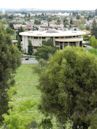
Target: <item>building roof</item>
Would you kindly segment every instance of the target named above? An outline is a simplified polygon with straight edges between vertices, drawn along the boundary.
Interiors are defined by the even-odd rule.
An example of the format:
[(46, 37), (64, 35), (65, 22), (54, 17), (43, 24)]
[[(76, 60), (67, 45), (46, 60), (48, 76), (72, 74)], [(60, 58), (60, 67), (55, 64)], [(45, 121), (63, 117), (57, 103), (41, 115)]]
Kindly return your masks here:
[(25, 36), (39, 37), (60, 37), (64, 36), (62, 37), (67, 36), (77, 36), (84, 35), (87, 33), (83, 31), (76, 31), (72, 30), (74, 31), (68, 30), (69, 31), (55, 30), (47, 30), (45, 31), (33, 31), (21, 32), (20, 35)]

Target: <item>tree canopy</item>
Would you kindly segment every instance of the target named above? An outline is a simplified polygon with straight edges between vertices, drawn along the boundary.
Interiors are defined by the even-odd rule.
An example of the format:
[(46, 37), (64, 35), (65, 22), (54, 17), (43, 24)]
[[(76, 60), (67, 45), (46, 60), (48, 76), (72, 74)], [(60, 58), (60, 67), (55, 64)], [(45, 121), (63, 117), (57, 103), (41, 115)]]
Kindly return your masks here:
[(97, 23), (95, 19), (92, 24), (92, 28), (91, 31), (92, 35), (94, 35), (97, 39)]
[(69, 23), (67, 18), (66, 17), (63, 19), (63, 23), (64, 27), (67, 27)]
[(96, 40), (95, 36), (91, 36), (90, 41), (90, 45), (95, 48), (97, 48), (97, 38)]
[(21, 43), (22, 39), (20, 35), (19, 34), (19, 33), (24, 31), (22, 27), (21, 27), (17, 30), (16, 35), (16, 40), (18, 41), (17, 46), (20, 51), (21, 51)]
[(33, 54), (33, 47), (31, 41), (32, 40), (29, 40), (28, 45), (28, 54), (31, 55)]
[(13, 79), (14, 73), (16, 69), (20, 64), (20, 54), (15, 46), (12, 45), (10, 37), (6, 32), (3, 26), (0, 26), (0, 123), (2, 120), (2, 114), (6, 113), (8, 109), (8, 98), (7, 91), (11, 85), (12, 85), (14, 81)]
[(50, 56), (51, 56), (56, 52), (57, 48), (53, 46), (53, 42), (50, 38), (48, 41), (43, 41), (43, 45), (39, 48), (38, 47), (36, 54), (35, 52), (36, 58), (37, 60), (44, 59), (44, 60), (48, 60)]
[(42, 47), (38, 48), (36, 54), (35, 52), (36, 58), (37, 60), (41, 59), (48, 60), (51, 55), (55, 53), (56, 50), (57, 49), (51, 46), (49, 46), (43, 45)]
[(62, 127), (60, 128), (65, 128), (65, 123), (69, 120), (73, 122), (73, 124), (72, 128), (75, 129), (88, 129), (89, 125), (93, 129), (93, 125), (92, 116), (96, 113), (97, 105), (97, 58), (92, 54), (85, 50), (86, 49), (75, 47), (67, 47), (63, 50), (61, 50), (56, 53), (55, 54), (49, 61), (47, 66), (42, 72), (40, 78), (40, 83), (39, 87), (42, 93), (42, 99), (40, 108), (42, 112), (56, 117)]

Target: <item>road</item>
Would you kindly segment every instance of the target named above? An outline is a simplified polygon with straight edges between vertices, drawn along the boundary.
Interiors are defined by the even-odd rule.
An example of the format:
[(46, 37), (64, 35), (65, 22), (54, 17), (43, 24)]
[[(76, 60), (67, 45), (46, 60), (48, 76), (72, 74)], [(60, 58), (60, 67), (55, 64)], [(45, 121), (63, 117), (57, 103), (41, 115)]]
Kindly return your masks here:
[(39, 62), (34, 58), (30, 58), (27, 60), (24, 58), (21, 59), (22, 64), (37, 64)]

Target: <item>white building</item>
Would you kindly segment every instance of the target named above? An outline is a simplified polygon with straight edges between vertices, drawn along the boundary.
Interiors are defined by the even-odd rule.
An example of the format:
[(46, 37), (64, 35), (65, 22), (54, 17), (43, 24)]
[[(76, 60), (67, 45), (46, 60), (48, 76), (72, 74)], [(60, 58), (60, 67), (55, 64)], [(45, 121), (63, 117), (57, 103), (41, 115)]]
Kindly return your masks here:
[(45, 31), (33, 31), (21, 32), (20, 34), (22, 37), (22, 43), (21, 41), (23, 51), (27, 53), (28, 51), (28, 47), (29, 41), (31, 41), (33, 48), (36, 49), (38, 47), (42, 46), (42, 43), (45, 39), (46, 41), (51, 38), (53, 41), (53, 45), (61, 49), (62, 49), (66, 46), (82, 46), (83, 40), (83, 35), (87, 34), (86, 33), (82, 31), (77, 31), (71, 30), (67, 31), (55, 30), (47, 30)]

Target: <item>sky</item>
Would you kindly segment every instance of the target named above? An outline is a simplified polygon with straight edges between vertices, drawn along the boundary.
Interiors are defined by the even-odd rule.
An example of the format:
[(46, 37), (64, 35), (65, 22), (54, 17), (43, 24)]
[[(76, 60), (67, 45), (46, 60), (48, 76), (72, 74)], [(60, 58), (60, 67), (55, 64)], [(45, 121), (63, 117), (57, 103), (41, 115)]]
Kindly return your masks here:
[(95, 10), (97, 7), (97, 0), (0, 0), (0, 8), (7, 8), (14, 9), (27, 8), (42, 9), (54, 9), (69, 10)]

